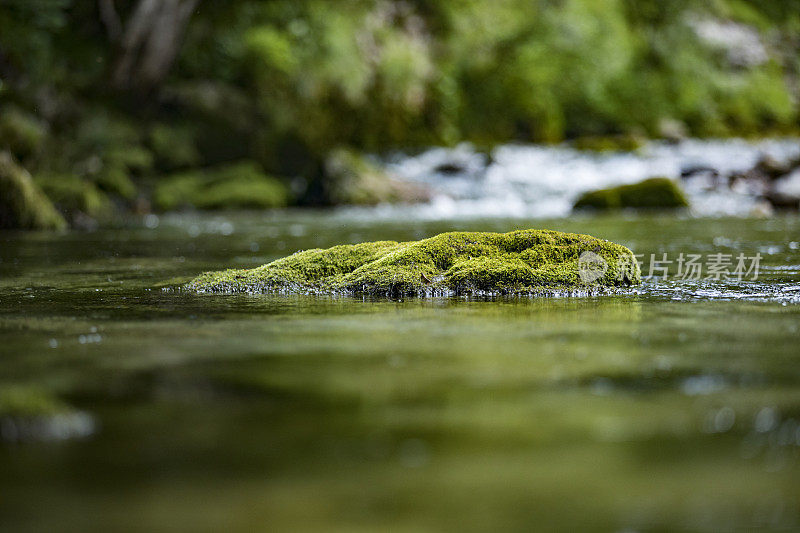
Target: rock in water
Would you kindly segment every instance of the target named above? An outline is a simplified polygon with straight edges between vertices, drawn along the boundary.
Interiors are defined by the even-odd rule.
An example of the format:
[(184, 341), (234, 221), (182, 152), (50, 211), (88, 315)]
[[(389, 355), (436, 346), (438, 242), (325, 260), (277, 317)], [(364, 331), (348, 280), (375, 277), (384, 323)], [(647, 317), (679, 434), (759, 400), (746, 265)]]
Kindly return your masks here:
[(616, 187), (588, 192), (581, 196), (574, 205), (575, 208), (610, 209), (631, 208), (671, 208), (688, 207), (688, 199), (675, 181), (662, 177), (654, 177), (635, 184), (622, 185)]
[(376, 205), (382, 203), (416, 203), (430, 200), (430, 192), (421, 186), (400, 180), (385, 168), (371, 161), (365, 156), (346, 149), (337, 149), (328, 154), (325, 165), (324, 201), (336, 205)]
[(772, 204), (777, 207), (797, 209), (800, 205), (800, 167), (792, 172), (774, 182), (771, 191), (768, 192), (767, 197)]
[(626, 247), (590, 236), (545, 230), (522, 230), (508, 233), (460, 232), (444, 233), (424, 240), (408, 242), (382, 241), (302, 251), (254, 269), (221, 271), (204, 273), (187, 284), (184, 288), (201, 292), (272, 292), (295, 293), (441, 296), (460, 294), (560, 294), (597, 292), (601, 289), (634, 285), (641, 281), (640, 269), (632, 252)]
[(45, 195), (33, 181), (29, 173), (15, 162), (12, 156), (6, 152), (0, 152), (0, 229), (29, 229), (33, 230), (46, 229), (62, 229), (66, 228), (66, 222)]

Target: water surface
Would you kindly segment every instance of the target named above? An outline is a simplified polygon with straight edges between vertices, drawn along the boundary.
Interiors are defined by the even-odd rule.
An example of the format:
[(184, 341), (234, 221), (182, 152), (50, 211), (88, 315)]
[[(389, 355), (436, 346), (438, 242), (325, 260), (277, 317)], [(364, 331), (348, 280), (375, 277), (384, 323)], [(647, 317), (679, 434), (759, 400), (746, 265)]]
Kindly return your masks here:
[[(794, 215), (761, 220), (621, 215), (550, 220), (502, 219), (447, 221), (372, 220), (335, 212), (287, 213), (153, 217), (112, 230), (61, 235), (0, 233), (0, 386), (51, 395), (84, 416), (78, 427), (15, 436), (7, 431), (0, 445), (0, 526), (7, 531), (330, 531), (485, 531), (489, 530), (670, 531), (796, 530), (800, 525), (800, 220)], [(414, 240), (448, 230), (508, 231), (528, 226), (586, 233), (625, 244), (644, 256), (686, 253), (762, 254), (760, 280), (652, 280), (629, 294), (588, 298), (430, 299), (379, 300), (275, 295), (199, 295), (167, 289), (206, 269), (255, 266), (299, 249), (378, 239)]]

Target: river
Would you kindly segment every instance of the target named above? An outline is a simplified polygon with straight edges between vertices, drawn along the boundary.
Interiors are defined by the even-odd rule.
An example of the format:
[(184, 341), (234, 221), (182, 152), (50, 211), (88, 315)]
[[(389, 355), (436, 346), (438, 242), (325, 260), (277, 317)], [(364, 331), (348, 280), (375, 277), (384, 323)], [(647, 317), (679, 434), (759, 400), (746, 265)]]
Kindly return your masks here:
[[(800, 219), (794, 213), (761, 219), (624, 213), (551, 218), (406, 216), (379, 211), (352, 210), (150, 216), (86, 234), (0, 233), (0, 388), (33, 391), (56, 399), (69, 409), (34, 427), (0, 423), (0, 523), (5, 531), (394, 531), (489, 530), (662, 531), (793, 530), (800, 527)], [(304, 296), (191, 294), (175, 288), (201, 271), (228, 267), (249, 268), (300, 249), (376, 239), (410, 240), (450, 230), (506, 231), (533, 227), (585, 233), (623, 243), (641, 255), (646, 276), (652, 258), (671, 260), (667, 272), (622, 295), (581, 298), (472, 298), (381, 300)], [(682, 279), (677, 272), (679, 254), (760, 257), (758, 271), (725, 279)]]

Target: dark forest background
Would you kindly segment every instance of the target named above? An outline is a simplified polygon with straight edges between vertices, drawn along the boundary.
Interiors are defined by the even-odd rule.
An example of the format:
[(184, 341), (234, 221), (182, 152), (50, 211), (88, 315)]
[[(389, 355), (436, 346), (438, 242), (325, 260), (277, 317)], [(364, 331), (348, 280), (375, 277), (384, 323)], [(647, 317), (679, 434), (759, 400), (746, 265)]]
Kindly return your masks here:
[(276, 206), (294, 204), (371, 203), (414, 193), (374, 184), (368, 192), (347, 190), (347, 175), (374, 171), (362, 154), (471, 141), (481, 148), (507, 142), (571, 142), (591, 148), (635, 148), (639, 139), (798, 133), (798, 76), (800, 69), (800, 0), (400, 0), (0, 0), (0, 167), (28, 170), (38, 188), (67, 216), (97, 218), (121, 208), (136, 211), (165, 210), (191, 205), (199, 208)]

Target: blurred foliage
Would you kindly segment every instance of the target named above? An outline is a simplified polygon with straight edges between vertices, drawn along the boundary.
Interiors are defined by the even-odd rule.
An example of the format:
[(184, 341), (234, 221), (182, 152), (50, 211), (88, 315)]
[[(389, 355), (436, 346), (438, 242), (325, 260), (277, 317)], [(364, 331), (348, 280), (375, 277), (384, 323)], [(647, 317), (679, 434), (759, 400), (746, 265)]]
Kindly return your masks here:
[(264, 173), (255, 161), (241, 161), (201, 171), (191, 170), (168, 176), (159, 181), (154, 192), (154, 203), (159, 210), (170, 210), (186, 206), (192, 206), (203, 209), (238, 208), (265, 208), (285, 206), (288, 202), (288, 190), (280, 181)]
[[(308, 183), (326, 179), (326, 156), (337, 147), (374, 151), (472, 140), (485, 145), (511, 141), (556, 142), (566, 139), (658, 137), (665, 134), (664, 123), (696, 136), (755, 135), (798, 131), (798, 80), (800, 76), (800, 0), (760, 2), (753, 0), (367, 0), (202, 0), (194, 6), (170, 71), (157, 84), (121, 86), (112, 81), (126, 35), (143, 0), (92, 1), (60, 0), (0, 0), (0, 148), (11, 152), (35, 174), (74, 175), (123, 203), (134, 204), (151, 177), (211, 167), (243, 159), (256, 161), (266, 172), (289, 180), (301, 175)], [(727, 33), (732, 42), (709, 42), (697, 28), (704, 26)], [(737, 45), (747, 54), (765, 55), (746, 64), (731, 58)]]
[(52, 174), (44, 173), (36, 176), (35, 182), (45, 193), (51, 199), (53, 203), (63, 211), (73, 214), (81, 214), (96, 218), (104, 218), (111, 214), (112, 204), (107, 195), (102, 192), (94, 183), (74, 174)]
[(0, 151), (0, 207), (0, 229), (7, 229), (54, 230), (63, 229), (66, 225), (64, 218), (58, 213), (50, 201), (33, 181), (29, 173), (15, 161), (11, 154)]

